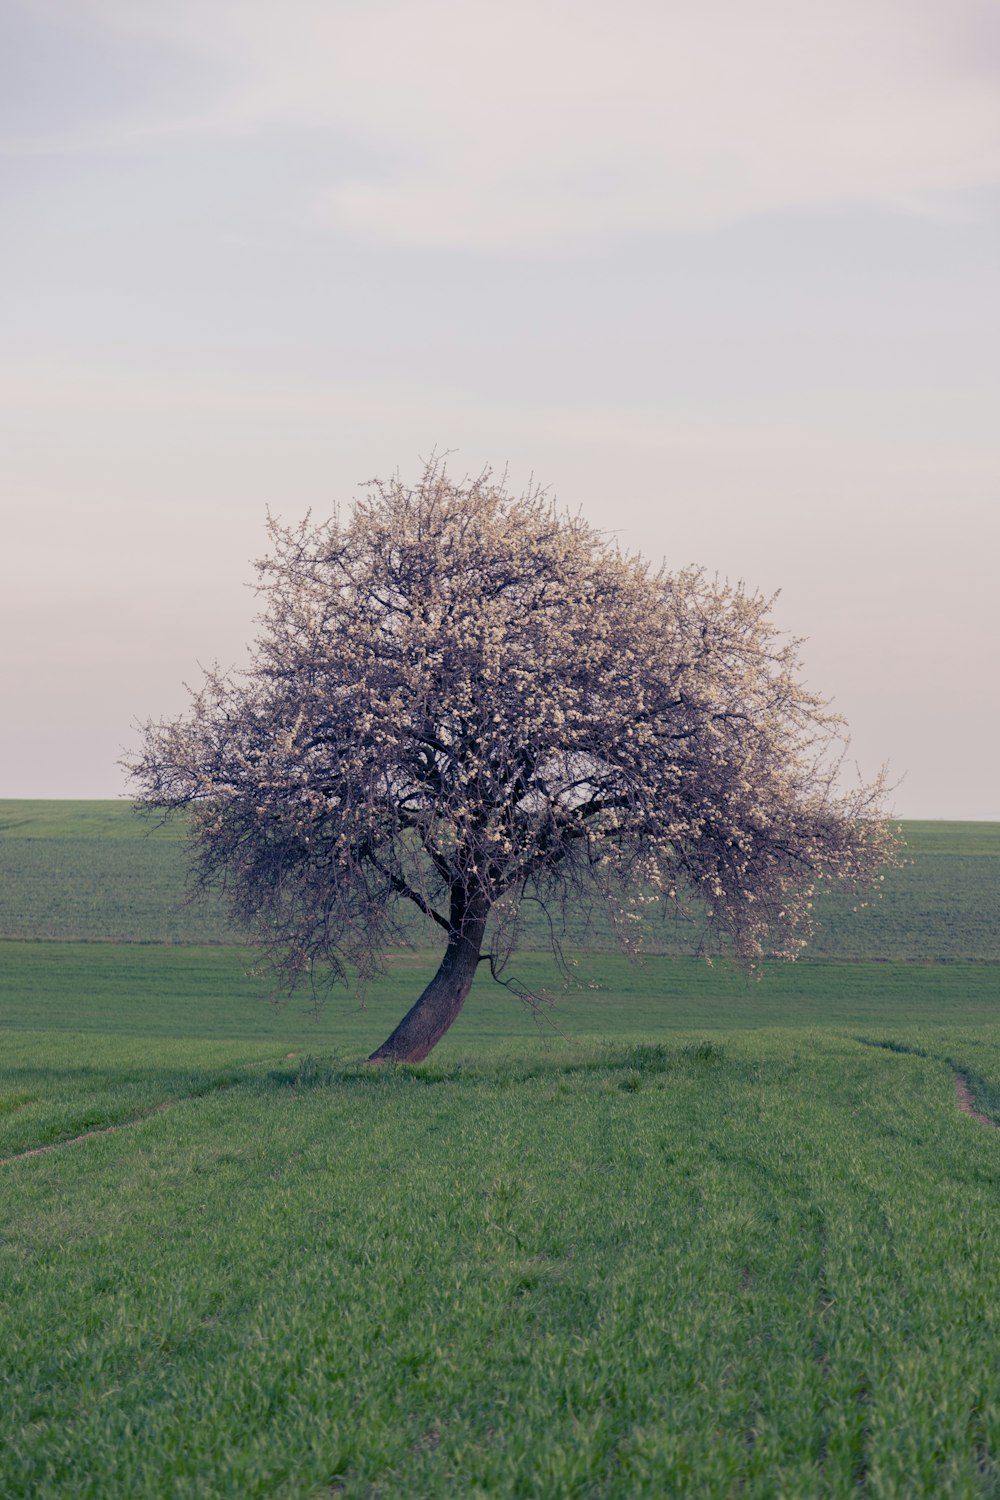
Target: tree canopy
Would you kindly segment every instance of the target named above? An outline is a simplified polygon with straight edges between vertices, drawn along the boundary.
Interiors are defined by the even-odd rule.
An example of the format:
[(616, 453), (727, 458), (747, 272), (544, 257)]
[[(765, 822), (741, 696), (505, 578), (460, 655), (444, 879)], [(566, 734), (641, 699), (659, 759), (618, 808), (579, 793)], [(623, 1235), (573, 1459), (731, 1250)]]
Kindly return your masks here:
[(420, 1060), (458, 1015), (480, 961), (499, 974), (517, 942), (519, 912), (528, 898), (554, 913), (553, 941), (565, 903), (604, 903), (626, 948), (637, 947), (647, 904), (696, 901), (734, 952), (750, 962), (765, 952), (793, 957), (810, 935), (812, 894), (823, 881), (865, 886), (892, 855), (893, 836), (880, 812), (881, 783), (843, 791), (837, 776), (841, 721), (799, 681), (798, 642), (781, 636), (771, 618), (771, 600), (693, 569), (669, 573), (623, 551), (579, 517), (559, 510), (537, 489), (515, 496), (489, 473), (456, 483), (435, 459), (415, 484), (373, 481), (346, 519), (271, 525), (272, 554), (257, 566), (265, 607), (251, 664), (241, 673), (208, 672), (185, 717), (144, 725), (142, 748), (129, 764), (145, 806), (193, 811), (199, 876), (223, 883), (237, 916), (251, 927), (289, 981), (317, 966), (333, 978), (377, 973), (386, 952), (406, 938), (401, 912), (416, 908), (446, 944), (441, 968), (373, 1059)]

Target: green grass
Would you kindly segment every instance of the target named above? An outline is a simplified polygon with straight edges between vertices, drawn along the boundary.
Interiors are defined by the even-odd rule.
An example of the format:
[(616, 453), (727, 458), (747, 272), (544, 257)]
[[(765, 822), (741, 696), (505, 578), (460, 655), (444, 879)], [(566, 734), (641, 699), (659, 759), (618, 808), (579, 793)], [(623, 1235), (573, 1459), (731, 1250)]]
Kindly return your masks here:
[[(459, 1020), (425, 1065), (372, 1071), (357, 1062), (387, 1034), (436, 962), (432, 953), (398, 954), (362, 1009), (341, 991), (313, 1015), (305, 995), (276, 1006), (243, 947), (183, 942), (0, 941), (0, 1498), (159, 1497), (524, 1497), (608, 1500), (714, 1497), (993, 1500), (1000, 1496), (1000, 1214), (1000, 1132), (958, 1111), (954, 1075), (968, 1079), (978, 1109), (1000, 1122), (1000, 968), (979, 929), (997, 902), (998, 825), (909, 825), (915, 883), (889, 909), (903, 951), (923, 925), (934, 962), (812, 960), (768, 967), (757, 984), (729, 964), (661, 956), (636, 967), (611, 954), (579, 955), (580, 989), (563, 989), (550, 962), (528, 952), (511, 971), (555, 1000), (540, 1018), (481, 976)], [(124, 810), (0, 804), (0, 858), (17, 885), (31, 844), (50, 913), (69, 910), (68, 848), (82, 845), (97, 880), (91, 937), (119, 933), (116, 901), (148, 871), (158, 893), (136, 926), (164, 919), (166, 854), (182, 859), (180, 842), (138, 840)]]
[(944, 853), (957, 856), (982, 855), (995, 858), (1000, 856), (1000, 823), (981, 821), (952, 822), (946, 821), (907, 821), (900, 824), (904, 832), (908, 853), (913, 856)]
[(3, 1404), (0, 1410), (0, 1492), (7, 1496), (762, 1496), (971, 1497), (997, 1494), (1000, 1451), (1000, 1221), (995, 1210), (1000, 1137), (956, 1111), (952, 1069), (958, 1059), (1000, 1091), (1000, 1028), (927, 1027), (889, 1036), (892, 1048), (828, 1030), (745, 1034), (468, 1057), (373, 1075), (340, 1065), (210, 1050), (199, 1069), (188, 1044), (92, 1039), (82, 1056), (68, 1037), (48, 1053), (39, 1037), (16, 1060), (16, 1087), (58, 1096), (81, 1068), (131, 1082), (136, 1126), (0, 1168)]
[(240, 940), (228, 921), (221, 902), (216, 896), (188, 901), (186, 848), (180, 839), (150, 842), (123, 838), (45, 838), (0, 838), (0, 854), (6, 878), (0, 881), (0, 935), (33, 939), (69, 938), (96, 941), (177, 942), (232, 942)]
[(81, 839), (182, 840), (187, 836), (183, 820), (175, 819), (165, 823), (157, 817), (136, 814), (133, 803), (123, 800), (54, 800), (0, 799), (0, 838), (32, 838)]
[[(231, 943), (239, 940), (218, 897), (187, 903), (187, 856), (183, 819), (166, 825), (135, 816), (126, 802), (0, 802), (0, 937), (151, 942)], [(860, 911), (854, 898), (826, 892), (817, 900), (818, 930), (809, 951), (815, 957), (859, 960), (1000, 962), (1000, 823), (906, 823), (907, 865), (886, 875), (880, 899)], [(669, 917), (647, 924), (648, 949), (682, 955), (695, 953), (703, 934), (699, 923)], [(617, 945), (606, 923), (599, 918), (569, 923), (568, 947), (612, 951)], [(526, 908), (525, 948), (543, 949), (546, 938), (543, 921)], [(421, 943), (433, 940), (416, 920), (414, 938)]]
[[(950, 1018), (967, 1025), (1000, 1019), (1000, 966), (978, 964), (845, 964), (816, 960), (766, 965), (760, 981), (749, 980), (734, 964), (659, 957), (634, 964), (617, 955), (583, 955), (578, 962), (579, 988), (565, 988), (552, 961), (527, 953), (511, 964), (511, 973), (546, 996), (537, 1013), (482, 972), (463, 1011), (441, 1046), (446, 1051), (555, 1036), (620, 1036), (699, 1028), (728, 1030), (770, 1026), (839, 1026), (888, 1020), (909, 1026)], [(354, 993), (336, 988), (316, 1011), (308, 990), (276, 999), (267, 981), (248, 970), (249, 953), (239, 948), (0, 942), (0, 1027), (113, 1033), (118, 1035), (267, 1040), (298, 1046), (328, 1046), (359, 1056), (375, 1048), (411, 1004), (436, 967), (436, 953), (395, 955), (384, 978), (371, 987), (362, 1009)]]

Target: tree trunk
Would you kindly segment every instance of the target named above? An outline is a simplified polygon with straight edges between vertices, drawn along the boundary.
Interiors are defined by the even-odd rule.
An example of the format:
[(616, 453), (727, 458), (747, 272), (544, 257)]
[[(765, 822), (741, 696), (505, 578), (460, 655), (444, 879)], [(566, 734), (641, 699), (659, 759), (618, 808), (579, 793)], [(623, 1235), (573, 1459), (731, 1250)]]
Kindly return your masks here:
[(456, 892), (452, 899), (451, 926), (446, 950), (439, 969), (415, 1003), (384, 1043), (370, 1055), (370, 1062), (392, 1061), (414, 1063), (424, 1060), (457, 1017), (468, 994), (475, 976), (490, 908), (484, 897), (466, 900), (464, 893)]

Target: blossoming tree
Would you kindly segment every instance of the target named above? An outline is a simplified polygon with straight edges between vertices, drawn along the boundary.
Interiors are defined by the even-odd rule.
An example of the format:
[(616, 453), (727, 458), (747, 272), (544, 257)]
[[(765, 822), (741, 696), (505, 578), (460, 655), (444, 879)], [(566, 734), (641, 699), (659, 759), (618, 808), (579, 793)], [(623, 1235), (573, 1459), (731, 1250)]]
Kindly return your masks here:
[(892, 854), (893, 836), (879, 813), (881, 785), (838, 791), (830, 750), (841, 724), (797, 679), (797, 643), (781, 639), (769, 617), (769, 601), (691, 570), (671, 575), (621, 551), (577, 516), (560, 513), (537, 491), (514, 497), (488, 474), (456, 484), (435, 460), (414, 487), (375, 481), (345, 520), (272, 527), (273, 554), (258, 566), (266, 607), (252, 665), (239, 675), (210, 672), (185, 718), (148, 724), (130, 770), (146, 806), (193, 813), (199, 878), (222, 881), (238, 918), (249, 924), (289, 982), (315, 966), (335, 978), (376, 973), (387, 950), (404, 939), (401, 910), (414, 907), (443, 934), (444, 954), (437, 972), (372, 1059), (424, 1059), (458, 1015), (482, 961), (498, 976), (517, 939), (521, 903), (604, 902), (626, 947), (635, 947), (645, 903), (698, 900), (731, 949), (750, 961), (765, 951), (792, 957), (809, 935), (811, 897), (819, 881), (866, 885)]

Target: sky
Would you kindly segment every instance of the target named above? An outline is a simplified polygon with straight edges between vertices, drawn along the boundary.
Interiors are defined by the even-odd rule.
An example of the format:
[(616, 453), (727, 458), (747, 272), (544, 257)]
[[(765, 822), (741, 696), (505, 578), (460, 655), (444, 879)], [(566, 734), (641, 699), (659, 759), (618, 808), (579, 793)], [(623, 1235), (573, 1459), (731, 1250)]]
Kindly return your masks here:
[(534, 480), (627, 548), (677, 568), (693, 563), (770, 595), (780, 628), (802, 638), (803, 678), (849, 721), (851, 773), (870, 781), (887, 761), (897, 817), (1000, 819), (1000, 605), (1000, 8), (982, 0), (615, 0), (364, 0), (1, 0), (0, 30), (0, 797), (118, 797), (127, 787), (117, 759), (137, 743), (136, 722), (181, 714), (203, 663), (241, 664), (255, 632), (254, 561), (265, 552), (267, 510), (288, 521), (346, 506), (372, 476), (416, 478), (431, 451), (449, 452), (453, 474), (507, 466), (514, 489)]

